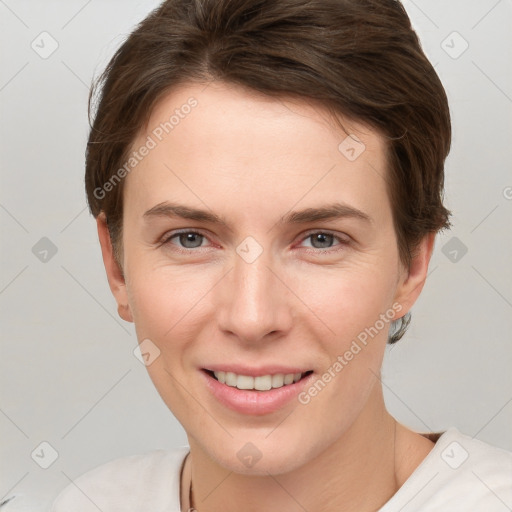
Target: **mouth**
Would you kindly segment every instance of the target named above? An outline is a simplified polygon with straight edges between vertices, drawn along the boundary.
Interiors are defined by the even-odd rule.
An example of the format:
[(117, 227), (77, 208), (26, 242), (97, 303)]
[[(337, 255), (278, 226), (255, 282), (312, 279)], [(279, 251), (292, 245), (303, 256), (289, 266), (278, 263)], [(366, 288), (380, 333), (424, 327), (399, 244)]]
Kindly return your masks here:
[(296, 383), (304, 379), (314, 372), (311, 370), (305, 372), (289, 373), (285, 374), (283, 373), (269, 374), (257, 376), (253, 376), (238, 374), (232, 372), (218, 371), (203, 369), (206, 374), (220, 383), (230, 387), (242, 390), (263, 392), (288, 386)]
[[(258, 416), (275, 413), (291, 405), (300, 393), (310, 384), (315, 375), (313, 370), (302, 372), (299, 367), (270, 367), (257, 369), (244, 367), (237, 368), (215, 367), (213, 369), (203, 368), (201, 372), (204, 378), (204, 384), (216, 402), (240, 414)], [(239, 374), (228, 370), (239, 370)]]

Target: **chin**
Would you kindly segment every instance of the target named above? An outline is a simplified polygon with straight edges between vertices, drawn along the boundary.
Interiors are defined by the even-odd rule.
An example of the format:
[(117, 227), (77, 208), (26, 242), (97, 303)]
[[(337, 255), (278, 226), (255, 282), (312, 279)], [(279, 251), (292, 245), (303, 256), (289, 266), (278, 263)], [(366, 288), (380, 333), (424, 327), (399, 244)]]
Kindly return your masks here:
[(248, 464), (240, 462), (237, 457), (228, 459), (224, 458), (218, 461), (219, 464), (227, 470), (231, 471), (238, 474), (250, 476), (264, 476), (285, 474), (294, 471), (303, 465), (302, 460), (297, 460), (296, 456), (292, 455), (287, 456), (283, 455), (281, 456), (263, 457), (251, 466)]
[(319, 446), (306, 451), (304, 436), (301, 442), (297, 443), (288, 442), (285, 446), (276, 436), (275, 443), (268, 439), (254, 442), (248, 441), (238, 442), (233, 440), (229, 445), (220, 446), (218, 450), (210, 446), (208, 452), (210, 457), (219, 465), (229, 471), (239, 474), (251, 476), (263, 476), (285, 474), (298, 469), (321, 452), (323, 447)]

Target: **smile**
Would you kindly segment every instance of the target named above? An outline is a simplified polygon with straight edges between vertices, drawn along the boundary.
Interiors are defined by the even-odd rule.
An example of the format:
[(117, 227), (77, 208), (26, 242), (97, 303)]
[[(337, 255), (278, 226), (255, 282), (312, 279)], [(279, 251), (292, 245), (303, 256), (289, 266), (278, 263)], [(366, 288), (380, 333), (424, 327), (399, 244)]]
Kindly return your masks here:
[(240, 375), (232, 372), (216, 371), (208, 371), (208, 373), (221, 383), (231, 387), (243, 390), (249, 390), (266, 391), (283, 387), (297, 382), (312, 372), (282, 374), (282, 373), (257, 376)]
[(314, 371), (296, 372), (301, 368), (285, 368), (281, 367), (253, 369), (240, 367), (239, 372), (229, 371), (237, 368), (226, 368), (222, 370), (218, 367), (213, 369), (202, 368), (200, 373), (203, 377), (203, 381), (209, 391), (216, 402), (238, 413), (249, 415), (264, 415), (274, 413), (282, 409), (296, 401), (298, 396), (310, 383), (314, 377)]

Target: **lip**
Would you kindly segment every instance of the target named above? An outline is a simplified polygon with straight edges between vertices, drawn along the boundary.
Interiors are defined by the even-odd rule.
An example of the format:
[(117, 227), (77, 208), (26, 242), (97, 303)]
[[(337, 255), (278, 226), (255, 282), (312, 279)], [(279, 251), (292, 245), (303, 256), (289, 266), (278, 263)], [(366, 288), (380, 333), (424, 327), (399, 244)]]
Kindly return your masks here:
[[(266, 391), (248, 390), (241, 390), (221, 383), (202, 369), (200, 373), (205, 381), (206, 386), (216, 400), (228, 408), (241, 414), (259, 416), (273, 413), (284, 407), (293, 401), (297, 396), (309, 383), (315, 374), (311, 373), (300, 380), (294, 383)], [(216, 371), (230, 371), (243, 375), (255, 376), (280, 373), (299, 373), (300, 369), (295, 372), (289, 368), (284, 371), (269, 371), (269, 366), (263, 370), (257, 370), (253, 369), (251, 373), (243, 373), (251, 369), (227, 370), (213, 370)], [(267, 372), (269, 373), (261, 373), (261, 371)], [(232, 366), (228, 368), (236, 368)]]

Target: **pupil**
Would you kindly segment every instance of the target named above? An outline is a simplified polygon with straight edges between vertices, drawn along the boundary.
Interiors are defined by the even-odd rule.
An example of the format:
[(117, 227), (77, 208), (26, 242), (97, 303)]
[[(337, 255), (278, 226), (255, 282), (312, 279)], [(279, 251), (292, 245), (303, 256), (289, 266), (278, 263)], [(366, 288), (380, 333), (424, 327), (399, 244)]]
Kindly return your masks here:
[[(180, 237), (180, 241), (185, 247), (190, 248), (199, 247), (201, 244), (200, 235), (193, 233), (185, 233), (187, 234), (182, 234)], [(192, 245), (187, 245), (190, 243)]]
[[(317, 248), (323, 248), (328, 247), (333, 235), (328, 234), (324, 233), (318, 233), (320, 234), (313, 235), (313, 246)], [(318, 241), (322, 247), (319, 247), (315, 245)], [(326, 245), (321, 245), (323, 244), (328, 244)]]

